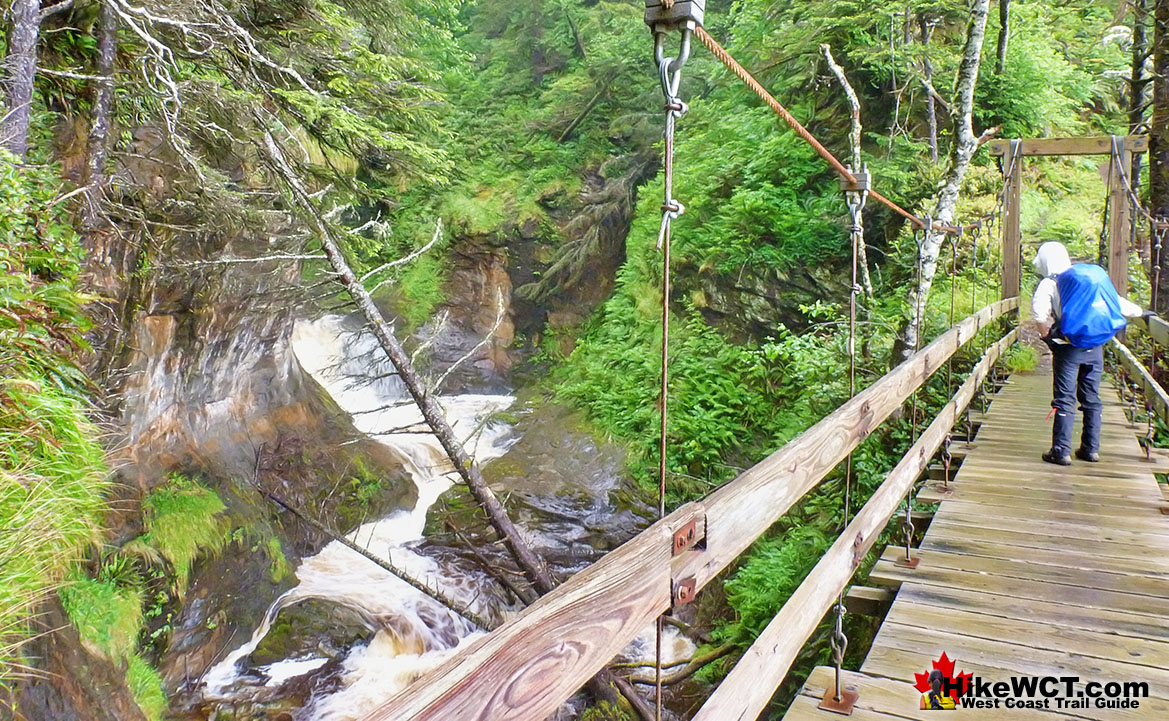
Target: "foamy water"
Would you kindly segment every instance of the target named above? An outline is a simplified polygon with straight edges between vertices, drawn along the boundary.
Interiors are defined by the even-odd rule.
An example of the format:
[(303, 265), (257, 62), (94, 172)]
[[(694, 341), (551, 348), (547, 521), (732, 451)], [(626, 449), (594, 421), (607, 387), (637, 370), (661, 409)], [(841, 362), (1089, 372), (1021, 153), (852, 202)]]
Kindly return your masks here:
[[(371, 335), (345, 330), (342, 317), (328, 316), (317, 321), (296, 323), (292, 341), (298, 362), (352, 418), (356, 428), (391, 449), (400, 460), (419, 491), (416, 505), (363, 525), (348, 534), (347, 539), (486, 617), (493, 612), (480, 600), (491, 596), (482, 578), (442, 568), (434, 559), (415, 552), (410, 546), (422, 540), (427, 511), (458, 478), (435, 436), (424, 433), (387, 433), (394, 429), (425, 428), (423, 418), (396, 377), (374, 378), (392, 371)], [(336, 540), (296, 568), (297, 585), (275, 601), (251, 639), (204, 675), (207, 697), (230, 698), (242, 682), (237, 664), (257, 648), (281, 609), (305, 600), (324, 599), (353, 608), (382, 627), (369, 645), (356, 647), (342, 662), (342, 690), (313, 702), (309, 718), (327, 721), (354, 718), (441, 661), (475, 630), (468, 622)], [(468, 451), (482, 463), (502, 455), (516, 439), (508, 425), (487, 421), (491, 414), (508, 408), (515, 400), (510, 395), (464, 395), (439, 398), (447, 418)], [(293, 658), (260, 668), (269, 687), (322, 666), (327, 658)]]
[[(316, 555), (303, 560), (296, 570), (298, 584), (275, 601), (251, 639), (207, 672), (204, 678), (207, 699), (234, 699), (259, 684), (273, 687), (325, 665), (325, 657), (296, 657), (258, 668), (263, 677), (241, 675), (240, 662), (255, 651), (282, 609), (309, 599), (323, 599), (350, 607), (380, 628), (369, 644), (353, 647), (340, 663), (340, 690), (314, 697), (297, 717), (298, 721), (352, 721), (363, 716), (480, 635), (468, 622), (344, 545), (332, 541)], [(376, 378), (392, 371), (372, 336), (347, 330), (340, 316), (328, 316), (318, 320), (297, 322), (292, 338), (293, 350), (300, 364), (352, 418), (355, 428), (388, 447), (401, 461), (419, 491), (416, 505), (354, 529), (346, 538), (484, 616), (499, 615), (499, 608), (489, 608), (484, 599), (498, 598), (484, 577), (441, 566), (432, 558), (416, 553), (411, 546), (422, 540), (427, 511), (458, 478), (436, 438), (428, 433), (386, 433), (392, 429), (424, 429), (423, 418), (396, 377)], [(474, 458), (481, 464), (503, 455), (517, 439), (509, 425), (488, 421), (492, 414), (512, 406), (513, 396), (467, 394), (440, 398), (447, 419)], [(671, 626), (663, 640), (663, 663), (670, 664), (691, 658), (696, 646)], [(654, 656), (654, 631), (651, 625), (621, 655), (628, 660), (652, 663)]]

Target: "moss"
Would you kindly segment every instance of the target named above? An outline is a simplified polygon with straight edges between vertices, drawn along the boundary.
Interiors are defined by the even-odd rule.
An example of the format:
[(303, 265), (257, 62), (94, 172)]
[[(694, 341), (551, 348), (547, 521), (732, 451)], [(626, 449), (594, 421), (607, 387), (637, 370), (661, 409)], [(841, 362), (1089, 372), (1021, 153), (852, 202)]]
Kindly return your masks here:
[(226, 507), (216, 493), (181, 475), (172, 475), (164, 486), (152, 492), (144, 502), (143, 509), (146, 532), (143, 537), (144, 541), (158, 550), (172, 565), (175, 575), (176, 587), (181, 594), (186, 588), (192, 563), (202, 554), (216, 554), (231, 540), (228, 519), (222, 513)]
[(83, 645), (93, 652), (115, 662), (123, 661), (136, 651), (137, 638), (143, 624), (143, 594), (140, 588), (118, 585), (111, 581), (97, 580), (74, 574), (69, 583), (59, 591), (64, 608), (78, 631)]
[(139, 655), (135, 654), (130, 657), (126, 674), (128, 684), (135, 700), (144, 713), (148, 721), (161, 721), (168, 710), (167, 700), (159, 673), (145, 660)]

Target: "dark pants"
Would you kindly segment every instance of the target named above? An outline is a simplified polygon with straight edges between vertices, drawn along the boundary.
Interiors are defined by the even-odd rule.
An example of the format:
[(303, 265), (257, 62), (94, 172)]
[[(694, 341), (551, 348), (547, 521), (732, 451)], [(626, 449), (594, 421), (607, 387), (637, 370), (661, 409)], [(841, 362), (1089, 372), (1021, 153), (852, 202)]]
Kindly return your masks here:
[(1099, 389), (1103, 366), (1103, 346), (1089, 349), (1078, 348), (1064, 344), (1052, 343), (1054, 380), (1052, 405), (1055, 410), (1052, 438), (1052, 450), (1060, 455), (1070, 455), (1075, 407), (1077, 400), (1083, 413), (1083, 428), (1080, 446), (1086, 451), (1095, 453), (1099, 451), (1102, 406), (1099, 396)]

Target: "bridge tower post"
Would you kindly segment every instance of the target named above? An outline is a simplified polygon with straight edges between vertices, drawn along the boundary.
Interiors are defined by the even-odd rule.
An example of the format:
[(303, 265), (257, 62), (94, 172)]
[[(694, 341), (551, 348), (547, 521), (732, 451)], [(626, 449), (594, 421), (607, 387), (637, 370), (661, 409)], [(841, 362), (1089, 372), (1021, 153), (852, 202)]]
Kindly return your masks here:
[(1024, 155), (1021, 141), (1011, 140), (1005, 144), (1003, 162), (1004, 186), (1002, 246), (1002, 299), (1011, 298), (1019, 295), (1021, 291), (1021, 262), (1022, 258), (1020, 217), (1022, 184), (1022, 166)]

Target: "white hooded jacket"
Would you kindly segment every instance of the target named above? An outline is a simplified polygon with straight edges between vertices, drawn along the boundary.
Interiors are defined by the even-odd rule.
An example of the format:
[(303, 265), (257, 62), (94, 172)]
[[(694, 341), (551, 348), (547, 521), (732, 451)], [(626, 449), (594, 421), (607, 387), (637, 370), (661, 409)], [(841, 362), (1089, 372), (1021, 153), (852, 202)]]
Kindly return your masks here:
[[(1055, 325), (1060, 313), (1060, 304), (1056, 276), (1070, 268), (1072, 264), (1066, 249), (1060, 242), (1046, 242), (1039, 247), (1033, 264), (1036, 272), (1042, 279), (1035, 289), (1031, 305), (1031, 317), (1034, 322), (1042, 327), (1049, 327)], [(1124, 297), (1120, 297), (1121, 313), (1128, 318), (1140, 318), (1143, 312), (1142, 308)], [(1057, 338), (1056, 342), (1066, 342)]]

